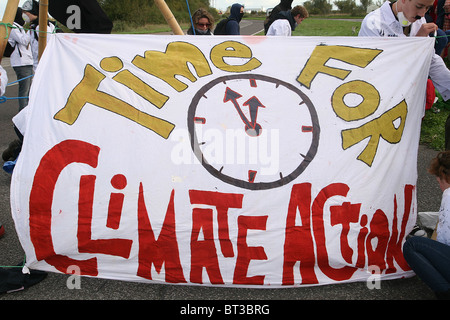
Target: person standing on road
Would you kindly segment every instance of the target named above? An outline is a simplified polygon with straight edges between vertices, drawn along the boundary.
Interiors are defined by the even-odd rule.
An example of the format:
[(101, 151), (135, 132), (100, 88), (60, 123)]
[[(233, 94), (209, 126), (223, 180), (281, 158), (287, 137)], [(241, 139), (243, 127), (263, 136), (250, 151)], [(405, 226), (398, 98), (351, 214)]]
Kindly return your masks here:
[(22, 11), (20, 7), (17, 10), (15, 19), (13, 25), (15, 26), (11, 30), (8, 42), (14, 49), (10, 57), (10, 63), (15, 72), (18, 81), (18, 95), (19, 111), (23, 109), (28, 103), (28, 97), (31, 84), (31, 77), (33, 73), (33, 57), (31, 49), (29, 33), (23, 29), (24, 21), (22, 17)]
[(229, 20), (226, 25), (225, 32), (226, 35), (240, 35), (240, 21), (241, 21), (244, 14), (244, 6), (240, 4), (236, 3), (231, 6)]
[(303, 20), (309, 17), (307, 9), (301, 5), (297, 5), (291, 10), (281, 12), (276, 15), (274, 19), (275, 19), (270, 26), (267, 32), (267, 36), (291, 36), (292, 32), (296, 29), (297, 26), (301, 24)]
[(433, 291), (438, 299), (450, 300), (450, 151), (445, 151), (440, 153), (432, 161), (429, 170), (431, 174), (435, 175), (440, 187), (443, 192), (439, 214), (438, 223), (435, 231), (431, 239), (426, 237), (412, 237), (407, 239), (403, 247), (403, 253), (406, 261), (419, 278), (427, 284)]

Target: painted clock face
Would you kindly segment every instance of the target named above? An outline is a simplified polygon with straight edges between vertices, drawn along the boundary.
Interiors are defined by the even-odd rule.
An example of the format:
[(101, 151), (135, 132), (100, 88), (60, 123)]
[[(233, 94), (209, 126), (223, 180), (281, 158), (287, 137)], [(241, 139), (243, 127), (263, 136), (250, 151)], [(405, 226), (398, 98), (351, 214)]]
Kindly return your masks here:
[(254, 190), (261, 190), (279, 187), (296, 179), (306, 168), (313, 159), (317, 151), (320, 131), (316, 110), (307, 96), (295, 86), (271, 77), (254, 74), (244, 74), (217, 78), (204, 86), (196, 93), (190, 105), (188, 113), (188, 127), (193, 152), (203, 166), (210, 174), (226, 183), (243, 188)]

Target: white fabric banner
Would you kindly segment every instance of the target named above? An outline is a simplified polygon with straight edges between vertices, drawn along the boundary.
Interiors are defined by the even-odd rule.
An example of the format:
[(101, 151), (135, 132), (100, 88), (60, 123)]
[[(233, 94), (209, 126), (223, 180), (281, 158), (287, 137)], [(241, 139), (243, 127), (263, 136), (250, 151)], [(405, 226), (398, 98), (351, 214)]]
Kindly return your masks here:
[(281, 37), (200, 37), (180, 36), (53, 34), (33, 80), (29, 106), (14, 120), (25, 134), (24, 144), (12, 177), (11, 202), (13, 215), (29, 268), (130, 281), (187, 284), (281, 287), (396, 278), (413, 275), (402, 256), (402, 243), (415, 223), (417, 214), (416, 193), (418, 143), (424, 108), (427, 75), (433, 50), (433, 38)]

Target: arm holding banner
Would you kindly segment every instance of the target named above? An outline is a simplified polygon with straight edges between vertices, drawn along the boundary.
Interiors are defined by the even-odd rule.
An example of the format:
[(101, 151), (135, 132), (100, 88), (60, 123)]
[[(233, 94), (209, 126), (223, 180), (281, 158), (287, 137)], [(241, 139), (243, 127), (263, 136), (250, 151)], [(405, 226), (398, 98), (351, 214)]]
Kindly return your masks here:
[(0, 67), (0, 96), (2, 96), (4, 94), (8, 80), (7, 74), (3, 67), (1, 65)]
[[(423, 32), (424, 27), (431, 27), (426, 22), (424, 17), (425, 11), (421, 11), (413, 12), (417, 14), (411, 18), (403, 21), (404, 25), (402, 25), (396, 16), (397, 15), (404, 12), (396, 12), (404, 9), (399, 6), (397, 10), (396, 2), (391, 6), (390, 2), (385, 2), (380, 8), (368, 14), (364, 19), (361, 25), (359, 36), (381, 37), (395, 37), (416, 36)], [(440, 93), (445, 101), (450, 100), (450, 72), (441, 57), (435, 54), (432, 57), (429, 75), (435, 87)], [(416, 1), (409, 1), (402, 6), (414, 6)], [(404, 26), (407, 30), (409, 26), (411, 31), (407, 34), (404, 34)], [(409, 8), (411, 12), (413, 10)]]

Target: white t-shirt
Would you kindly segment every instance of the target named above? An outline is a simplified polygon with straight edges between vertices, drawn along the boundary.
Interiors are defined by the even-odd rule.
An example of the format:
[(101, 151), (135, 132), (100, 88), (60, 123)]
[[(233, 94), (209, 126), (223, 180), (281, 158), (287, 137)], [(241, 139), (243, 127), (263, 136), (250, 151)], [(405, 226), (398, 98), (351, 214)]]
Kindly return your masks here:
[(437, 227), (437, 236), (436, 240), (440, 242), (450, 246), (450, 188), (447, 188), (443, 193), (441, 203), (439, 214), (439, 221)]

